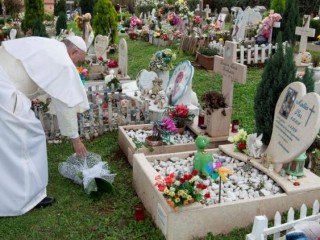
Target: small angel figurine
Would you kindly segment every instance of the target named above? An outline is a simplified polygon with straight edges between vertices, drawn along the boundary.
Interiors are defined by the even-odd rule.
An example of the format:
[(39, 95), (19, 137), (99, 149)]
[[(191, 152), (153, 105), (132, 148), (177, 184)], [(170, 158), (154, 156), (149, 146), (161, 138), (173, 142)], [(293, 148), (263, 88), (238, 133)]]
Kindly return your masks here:
[(164, 91), (163, 90), (159, 91), (159, 92), (154, 101), (154, 105), (155, 103), (159, 109), (164, 109), (168, 104), (168, 99)]
[(261, 152), (263, 144), (262, 141), (263, 134), (261, 134), (258, 136), (257, 137), (257, 133), (253, 133), (255, 134), (249, 134), (248, 137), (247, 141), (248, 155), (255, 158), (260, 158), (261, 156)]

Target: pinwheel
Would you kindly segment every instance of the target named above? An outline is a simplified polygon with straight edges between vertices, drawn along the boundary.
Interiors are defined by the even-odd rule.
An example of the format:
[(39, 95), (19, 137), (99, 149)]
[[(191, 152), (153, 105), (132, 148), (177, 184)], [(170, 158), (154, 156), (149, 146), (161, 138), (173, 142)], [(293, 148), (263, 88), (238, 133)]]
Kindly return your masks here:
[(205, 170), (208, 174), (210, 176), (215, 180), (220, 176), (220, 177), (225, 183), (227, 180), (226, 175), (228, 174), (232, 174), (233, 172), (233, 171), (225, 167), (223, 167), (221, 161), (215, 161), (217, 162), (211, 161), (213, 162), (209, 162), (205, 167)]

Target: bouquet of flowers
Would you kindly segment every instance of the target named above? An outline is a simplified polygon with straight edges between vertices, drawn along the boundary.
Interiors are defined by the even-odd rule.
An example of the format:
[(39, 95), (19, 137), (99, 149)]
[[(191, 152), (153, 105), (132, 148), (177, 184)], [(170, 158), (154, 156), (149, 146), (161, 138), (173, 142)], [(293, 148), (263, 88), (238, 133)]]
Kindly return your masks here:
[(137, 26), (137, 25), (141, 25), (142, 23), (140, 19), (136, 16), (133, 16), (130, 20), (130, 26), (133, 28)]
[(156, 72), (165, 71), (172, 69), (172, 64), (171, 62), (176, 59), (176, 54), (171, 51), (173, 50), (169, 49), (163, 49), (165, 50), (160, 50), (155, 53), (151, 59), (150, 63), (149, 64), (149, 69)]
[(257, 35), (259, 36), (260, 35), (266, 39), (268, 39), (271, 33), (271, 31), (273, 27), (274, 22), (277, 22), (281, 20), (282, 19), (281, 15), (277, 13), (272, 13), (274, 14), (271, 14), (263, 20), (259, 27), (257, 31)]
[(210, 198), (210, 193), (206, 190), (208, 186), (204, 184), (202, 178), (201, 180), (196, 169), (190, 174), (187, 173), (183, 174), (179, 173), (175, 175), (175, 173), (171, 173), (170, 175), (165, 177), (159, 175), (154, 179), (156, 180), (155, 185), (167, 200), (168, 204), (177, 211), (179, 210), (179, 207), (186, 206), (190, 204), (195, 202), (199, 202), (203, 203), (206, 198)]
[(116, 60), (112, 60), (107, 63), (108, 68), (117, 68), (118, 66), (118, 61)]
[(195, 26), (200, 26), (200, 25), (202, 22), (202, 18), (198, 15), (194, 15), (192, 21)]
[(194, 114), (190, 113), (188, 106), (183, 104), (179, 104), (174, 107), (168, 107), (166, 110), (167, 115), (171, 118), (172, 118), (178, 128), (182, 128), (183, 127), (187, 124), (192, 122), (195, 116)]
[(87, 76), (88, 76), (88, 69), (84, 68), (81, 66), (77, 68), (79, 75), (81, 79), (83, 85), (85, 84)]
[(174, 13), (170, 13), (172, 14), (169, 14), (166, 20), (166, 21), (170, 23), (170, 25), (175, 26), (173, 25), (177, 25), (180, 21), (180, 17)]
[(245, 129), (240, 129), (238, 133), (234, 136), (233, 137), (229, 137), (228, 140), (229, 141), (235, 145), (235, 151), (237, 152), (241, 152), (246, 153), (247, 149), (246, 142), (247, 144), (247, 139), (248, 135), (246, 131), (243, 130)]
[(162, 118), (162, 120), (157, 120), (153, 122), (152, 135), (152, 140), (154, 141), (161, 140), (161, 139), (168, 143), (170, 143), (170, 136), (176, 132), (176, 127), (172, 119), (168, 117), (164, 117), (166, 118)]

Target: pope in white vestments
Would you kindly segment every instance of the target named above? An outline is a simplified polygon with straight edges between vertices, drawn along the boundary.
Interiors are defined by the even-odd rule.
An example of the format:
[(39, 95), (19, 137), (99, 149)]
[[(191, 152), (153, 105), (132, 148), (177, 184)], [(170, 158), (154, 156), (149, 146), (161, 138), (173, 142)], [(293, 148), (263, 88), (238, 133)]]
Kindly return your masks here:
[(13, 216), (22, 215), (38, 205), (47, 196), (46, 189), (48, 182), (48, 171), (46, 143), (45, 135), (41, 124), (31, 109), (31, 100), (35, 98), (40, 94), (47, 93), (51, 98), (56, 111), (61, 134), (70, 137), (75, 151), (81, 157), (85, 156), (87, 152), (78, 135), (77, 113), (87, 110), (89, 106), (86, 93), (75, 65), (84, 60), (86, 49), (85, 42), (79, 37), (73, 36), (62, 42), (52, 39), (37, 37), (29, 37), (3, 42), (0, 48), (0, 145), (1, 156), (0, 161), (0, 216)]

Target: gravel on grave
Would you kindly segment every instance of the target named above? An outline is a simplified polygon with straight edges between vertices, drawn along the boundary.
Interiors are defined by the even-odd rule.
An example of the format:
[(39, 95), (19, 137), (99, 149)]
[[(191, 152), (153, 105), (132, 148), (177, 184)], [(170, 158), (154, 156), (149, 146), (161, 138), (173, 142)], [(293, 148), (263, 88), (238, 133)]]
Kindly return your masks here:
[[(186, 131), (182, 134), (174, 134), (170, 137), (171, 143), (171, 144), (175, 145), (176, 144), (184, 144), (191, 143), (195, 142), (196, 135), (192, 132), (188, 130), (184, 130)], [(129, 129), (125, 131), (128, 136), (132, 139), (136, 138), (139, 142), (144, 142), (146, 137), (152, 135), (152, 130), (150, 129), (140, 129), (136, 130), (132, 129)]]
[[(213, 154), (214, 159), (218, 159), (223, 162), (223, 166), (234, 171), (232, 175), (228, 175), (228, 182), (222, 182), (221, 195), (221, 203), (230, 202), (247, 199), (251, 199), (283, 193), (283, 191), (279, 185), (267, 175), (249, 164), (230, 157), (217, 154)], [(171, 157), (165, 161), (157, 160), (150, 162), (154, 169), (162, 176), (168, 176), (171, 172), (179, 173), (191, 173), (193, 170), (193, 160), (194, 156), (190, 155), (189, 157), (185, 158)], [(219, 203), (219, 180), (215, 181), (210, 176), (202, 182), (208, 186), (207, 191), (210, 191), (210, 199), (206, 199), (208, 204), (214, 204)]]

